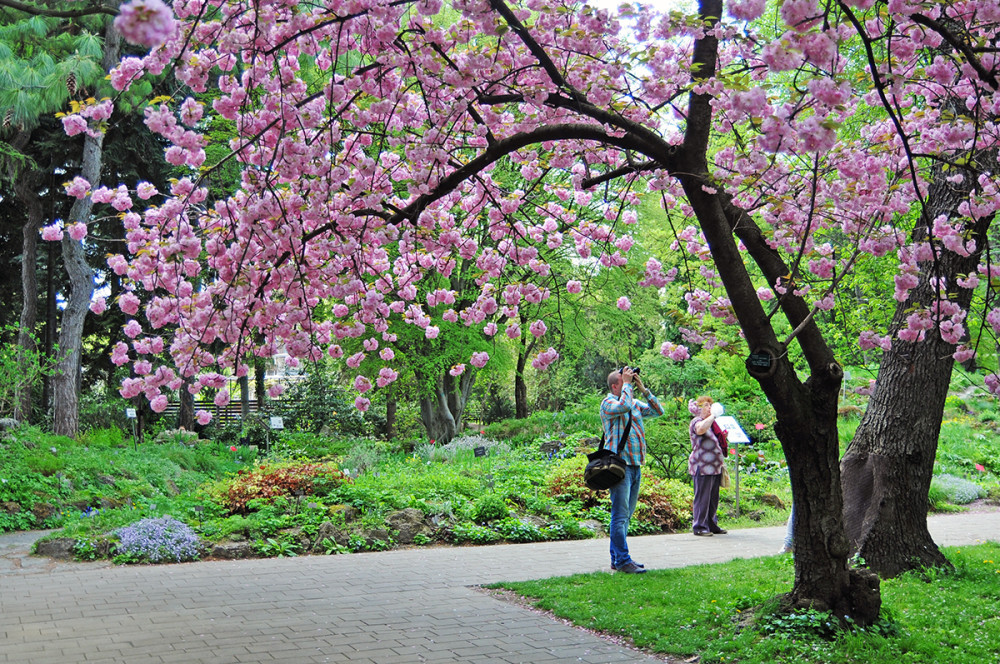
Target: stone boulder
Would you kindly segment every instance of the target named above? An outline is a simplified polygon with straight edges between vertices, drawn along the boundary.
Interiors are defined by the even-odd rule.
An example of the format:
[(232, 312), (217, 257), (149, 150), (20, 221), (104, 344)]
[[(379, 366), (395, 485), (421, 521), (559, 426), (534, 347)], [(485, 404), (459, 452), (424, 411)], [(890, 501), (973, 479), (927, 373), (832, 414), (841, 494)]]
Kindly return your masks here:
[(397, 531), (396, 541), (400, 544), (412, 544), (417, 535), (423, 535), (429, 538), (433, 535), (433, 528), (428, 524), (422, 511), (415, 508), (406, 508), (406, 509), (391, 513), (386, 517), (386, 521), (391, 528)]
[(208, 555), (213, 558), (228, 559), (242, 559), (254, 557), (254, 551), (252, 545), (248, 542), (224, 542), (212, 545), (209, 551)]
[(757, 501), (762, 504), (780, 510), (784, 510), (786, 506), (780, 498), (773, 494), (763, 494), (757, 498)]
[(75, 559), (74, 550), (76, 542), (74, 538), (53, 538), (55, 539), (43, 540), (38, 542), (35, 547), (35, 551), (36, 555), (63, 560), (71, 560)]

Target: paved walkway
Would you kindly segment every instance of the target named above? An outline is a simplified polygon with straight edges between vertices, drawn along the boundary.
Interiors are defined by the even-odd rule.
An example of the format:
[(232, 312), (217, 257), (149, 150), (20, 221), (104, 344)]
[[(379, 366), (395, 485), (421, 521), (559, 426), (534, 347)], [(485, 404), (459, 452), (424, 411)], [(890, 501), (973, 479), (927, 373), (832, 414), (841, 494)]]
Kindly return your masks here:
[[(424, 548), (363, 554), (143, 566), (59, 562), (27, 556), (35, 533), (0, 536), (0, 663), (37, 664), (196, 664), (348, 662), (366, 664), (434, 663), (438, 664), (483, 662), (549, 664), (663, 661), (476, 590), (472, 586), (504, 580), (524, 580), (608, 569), (608, 539), (501, 546)], [(686, 534), (629, 538), (633, 556), (651, 568), (675, 567), (695, 556), (710, 563), (775, 554), (783, 539), (784, 527), (731, 531), (728, 535), (702, 539)], [(930, 531), (941, 545), (964, 545), (1000, 537), (1000, 510), (991, 512), (930, 517)], [(622, 583), (643, 583), (643, 576), (624, 576)]]

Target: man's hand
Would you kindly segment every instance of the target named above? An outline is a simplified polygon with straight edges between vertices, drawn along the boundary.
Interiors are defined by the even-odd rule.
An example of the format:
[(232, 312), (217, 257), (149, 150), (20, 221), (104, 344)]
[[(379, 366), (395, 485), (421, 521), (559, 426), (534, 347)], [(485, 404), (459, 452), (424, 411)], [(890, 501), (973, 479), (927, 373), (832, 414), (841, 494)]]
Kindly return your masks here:
[(634, 373), (630, 367), (624, 367), (622, 371), (623, 384), (632, 384), (635, 377)]
[(639, 375), (633, 375), (633, 384), (634, 388), (638, 390), (641, 394), (647, 395), (649, 391), (645, 388)]

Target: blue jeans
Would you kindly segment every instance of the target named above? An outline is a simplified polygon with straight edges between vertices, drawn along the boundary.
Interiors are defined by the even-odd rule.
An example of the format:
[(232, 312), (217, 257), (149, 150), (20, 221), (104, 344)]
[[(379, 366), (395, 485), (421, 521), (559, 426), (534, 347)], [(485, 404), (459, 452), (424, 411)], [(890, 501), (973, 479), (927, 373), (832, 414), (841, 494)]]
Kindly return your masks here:
[(635, 510), (639, 494), (641, 478), (641, 466), (627, 465), (624, 479), (609, 490), (611, 503), (610, 532), (610, 547), (611, 563), (613, 567), (619, 567), (631, 561), (626, 540), (630, 519)]

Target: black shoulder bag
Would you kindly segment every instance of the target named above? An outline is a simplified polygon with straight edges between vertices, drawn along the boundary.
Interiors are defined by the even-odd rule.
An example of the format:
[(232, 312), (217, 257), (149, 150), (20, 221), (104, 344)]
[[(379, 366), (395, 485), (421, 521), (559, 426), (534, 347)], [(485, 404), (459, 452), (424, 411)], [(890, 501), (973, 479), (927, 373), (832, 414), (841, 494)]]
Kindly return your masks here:
[(621, 455), (627, 443), (632, 425), (632, 416), (629, 412), (629, 420), (621, 437), (617, 452), (604, 448), (605, 436), (602, 432), (601, 444), (598, 449), (587, 455), (588, 463), (584, 472), (584, 480), (587, 486), (593, 490), (597, 491), (611, 488), (620, 482), (625, 476), (627, 464)]

